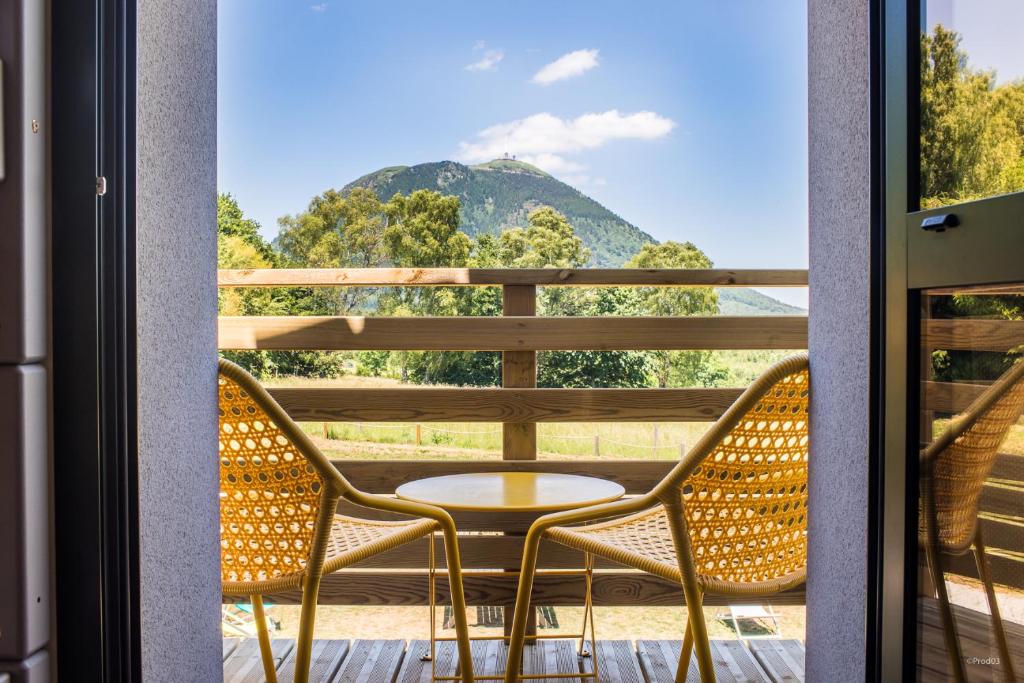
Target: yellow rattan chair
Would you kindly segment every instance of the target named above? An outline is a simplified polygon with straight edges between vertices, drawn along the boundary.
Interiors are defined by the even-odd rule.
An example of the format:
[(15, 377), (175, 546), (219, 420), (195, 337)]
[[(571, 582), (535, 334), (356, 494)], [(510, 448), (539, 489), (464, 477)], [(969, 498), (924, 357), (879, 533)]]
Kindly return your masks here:
[[(443, 532), (462, 677), (466, 683), (473, 682), (472, 664), (455, 524), (449, 514), (440, 508), (361, 492), (347, 481), (252, 376), (233, 363), (221, 359), (219, 367), (221, 562), (224, 595), (251, 597), (266, 680), (277, 681), (261, 596), (272, 592), (302, 589), (302, 605), (296, 653), (295, 682), (308, 681), (313, 630), (321, 576), (415, 540)], [(338, 515), (335, 511), (341, 497), (364, 507), (412, 515), (418, 520), (396, 522), (371, 521)]]
[[(799, 585), (805, 580), (809, 376), (807, 355), (802, 353), (777, 363), (748, 388), (671, 472), (651, 492), (634, 498), (541, 517), (531, 527), (526, 538), (505, 679), (509, 683), (518, 679), (539, 545), (543, 538), (583, 551), (588, 569), (596, 555), (680, 583), (689, 613), (676, 682), (685, 682), (689, 659), (695, 646), (702, 681), (714, 683), (715, 677), (702, 606), (705, 593), (747, 598), (765, 596)], [(581, 526), (565, 526), (613, 517), (620, 518)]]
[(961, 555), (972, 548), (980, 578), (985, 587), (995, 638), (1007, 680), (1015, 681), (1010, 653), (993, 586), (978, 518), (979, 506), (983, 487), (995, 461), (999, 447), (1024, 410), (1024, 363), (1018, 362), (985, 391), (921, 453), (921, 507), (919, 535), (937, 596), (947, 650), (955, 680), (967, 681), (964, 663), (946, 587), (942, 557)]

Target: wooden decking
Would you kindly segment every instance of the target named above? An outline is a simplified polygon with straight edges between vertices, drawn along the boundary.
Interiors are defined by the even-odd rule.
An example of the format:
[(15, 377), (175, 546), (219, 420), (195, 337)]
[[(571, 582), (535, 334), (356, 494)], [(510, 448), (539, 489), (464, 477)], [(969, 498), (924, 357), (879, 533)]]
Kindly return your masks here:
[[(311, 681), (330, 683), (431, 683), (431, 666), (421, 656), (428, 651), (429, 642), (420, 640), (359, 640), (353, 641), (319, 640), (313, 643)], [(735, 640), (717, 640), (712, 643), (717, 675), (720, 683), (790, 683), (804, 680), (804, 648), (798, 640)], [(601, 683), (673, 683), (682, 642), (662, 640), (600, 641), (597, 652)], [(529, 646), (524, 657), (524, 672), (534, 674), (574, 671), (592, 672), (593, 659), (577, 657), (575, 641), (550, 639)], [(224, 683), (258, 683), (264, 680), (258, 646), (254, 638), (241, 639), (229, 638), (224, 641)], [(476, 641), (473, 648), (475, 672), (479, 675), (500, 675), (504, 670), (506, 651), (503, 641)], [(294, 661), (294, 640), (274, 639), (272, 644), (278, 664), (278, 678), (283, 682), (292, 680)], [(438, 675), (454, 675), (456, 666), (455, 645), (449, 641), (439, 644), (436, 666)], [(692, 662), (687, 682), (699, 683), (695, 658)], [(546, 679), (552, 683), (580, 683), (580, 678)]]
[[(428, 650), (427, 640), (319, 640), (313, 643), (311, 681), (330, 683), (430, 683), (430, 664), (420, 659)], [(741, 640), (712, 640), (717, 677), (721, 683), (795, 683), (804, 681), (804, 645), (798, 640), (767, 639)], [(604, 640), (597, 647), (598, 667), (601, 683), (672, 683), (681, 647), (680, 640)], [(990, 625), (988, 615), (956, 606), (957, 627), (964, 656), (969, 660), (970, 681), (1005, 681), (1001, 665), (989, 663), (997, 654), (990, 638)], [(921, 607), (923, 622), (917, 638), (922, 655), (919, 666), (919, 679), (926, 682), (950, 680), (940, 621), (933, 601), (924, 601)], [(524, 659), (524, 670), (529, 673), (559, 672), (569, 670), (592, 671), (592, 659), (576, 657), (575, 641), (549, 639), (529, 647)], [(224, 640), (224, 683), (259, 683), (264, 680), (257, 639), (228, 638)], [(501, 675), (507, 655), (503, 641), (475, 641), (474, 646), (474, 668), (478, 675)], [(294, 640), (275, 639), (271, 642), (278, 664), (278, 678), (282, 683), (292, 680), (294, 663)], [(1005, 625), (1018, 677), (1024, 670), (1024, 626), (1006, 620)], [(456, 664), (454, 643), (447, 641), (438, 644), (437, 667), (438, 675), (454, 675)], [(699, 683), (695, 660), (691, 660), (687, 683)], [(553, 683), (579, 683), (580, 679), (567, 678), (547, 679)]]

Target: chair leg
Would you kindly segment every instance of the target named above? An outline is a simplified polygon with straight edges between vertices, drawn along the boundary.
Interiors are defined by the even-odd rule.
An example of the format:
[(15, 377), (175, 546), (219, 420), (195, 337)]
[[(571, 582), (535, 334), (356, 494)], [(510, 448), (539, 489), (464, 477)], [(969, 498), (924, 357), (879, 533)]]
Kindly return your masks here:
[(531, 530), (527, 535), (525, 540), (515, 608), (509, 643), (505, 675), (505, 683), (517, 683), (523, 653), (527, 623), (530, 610), (533, 583), (538, 556), (541, 533), (535, 533)]
[(251, 598), (254, 618), (256, 625), (257, 634), (265, 676), (267, 683), (276, 683), (276, 668), (270, 642), (266, 621), (263, 602), (261, 595), (253, 595)]
[(980, 578), (985, 587), (987, 600), (989, 605), (993, 631), (996, 640), (1000, 655), (1002, 667), (1008, 682), (1014, 683), (1016, 679), (1010, 652), (994, 589), (981, 530), (979, 526), (974, 539), (974, 554)]
[(299, 633), (296, 645), (294, 683), (308, 683), (311, 660), (311, 652), (318, 598), (319, 576), (308, 580), (303, 589), (302, 603), (300, 617)]
[[(453, 615), (455, 622), (460, 667), (463, 683), (473, 683), (474, 678), (472, 652), (463, 586), (462, 573), (458, 548), (457, 533), (453, 522), (443, 527), (446, 557)], [(433, 533), (430, 539), (433, 544)]]
[(699, 588), (687, 591), (684, 586), (687, 600), (688, 620), (688, 630), (695, 650), (702, 683), (716, 683), (716, 676), (702, 607), (703, 595)]
[(689, 618), (687, 619), (679, 662), (678, 663), (675, 679), (675, 683), (685, 683), (689, 668), (689, 664), (693, 649), (693, 635), (690, 626)]
[(956, 683), (966, 683), (967, 679), (964, 663), (955, 625), (954, 617), (949, 599), (943, 571), (940, 562), (940, 554), (930, 541), (926, 546), (926, 557), (930, 572), (937, 594), (941, 620), (943, 625), (944, 639), (951, 666), (951, 672)]

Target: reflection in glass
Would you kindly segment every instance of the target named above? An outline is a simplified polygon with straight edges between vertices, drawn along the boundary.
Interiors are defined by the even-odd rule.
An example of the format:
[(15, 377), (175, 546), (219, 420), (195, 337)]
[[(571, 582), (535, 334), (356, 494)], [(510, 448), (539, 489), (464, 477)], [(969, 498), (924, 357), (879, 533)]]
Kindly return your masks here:
[(1024, 291), (1020, 286), (989, 287), (967, 291), (935, 290), (922, 293), (922, 363), (919, 540), (921, 544), (918, 605), (918, 679), (922, 681), (1011, 681), (1024, 670), (1024, 498), (1024, 428), (1020, 425), (1024, 404)]
[(1019, 0), (926, 0), (924, 6), (926, 30), (921, 38), (920, 166), (920, 208), (930, 208), (1024, 190), (1024, 43), (1024, 3)]

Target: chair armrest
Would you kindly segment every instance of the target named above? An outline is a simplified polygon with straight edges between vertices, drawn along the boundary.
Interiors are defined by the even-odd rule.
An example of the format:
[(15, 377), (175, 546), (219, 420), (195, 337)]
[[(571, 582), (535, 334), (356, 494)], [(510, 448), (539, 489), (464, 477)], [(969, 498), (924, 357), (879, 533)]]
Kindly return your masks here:
[(448, 512), (441, 508), (436, 506), (383, 495), (366, 493), (352, 487), (343, 497), (356, 504), (371, 509), (402, 514), (434, 520), (446, 529), (454, 531), (455, 527), (454, 520)]
[(633, 498), (619, 500), (566, 511), (547, 514), (534, 521), (530, 528), (529, 534), (533, 535), (542, 532), (551, 527), (594, 521), (610, 517), (636, 513), (653, 508), (662, 502), (650, 492)]

